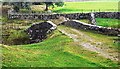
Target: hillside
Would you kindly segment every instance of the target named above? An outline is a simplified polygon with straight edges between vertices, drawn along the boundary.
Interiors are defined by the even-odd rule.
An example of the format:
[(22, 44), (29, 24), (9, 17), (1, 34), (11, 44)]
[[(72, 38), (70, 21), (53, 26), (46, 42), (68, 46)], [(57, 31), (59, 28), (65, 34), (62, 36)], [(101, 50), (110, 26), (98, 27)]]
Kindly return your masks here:
[(85, 49), (80, 46), (77, 45), (72, 39), (58, 31), (57, 29), (54, 33), (52, 33), (50, 37), (44, 41), (40, 43), (31, 44), (23, 45), (8, 46), (4, 45), (2, 46), (3, 50), (3, 66), (10, 67), (41, 67), (50, 67), (54, 66), (61, 67), (96, 67), (103, 66), (108, 67), (110, 66), (115, 67), (117, 66), (117, 62), (115, 61), (111, 61), (111, 60), (100, 56), (96, 53)]
[[(119, 66), (118, 61), (119, 63), (119, 48), (120, 42), (118, 37), (120, 25), (117, 23), (120, 21), (118, 15), (117, 17), (118, 7), (118, 0), (113, 1), (115, 2), (106, 2), (108, 1), (102, 2), (98, 1), (94, 2), (65, 2), (65, 4), (63, 7), (59, 7), (55, 6), (56, 7), (52, 9), (50, 5), (49, 7), (49, 11), (44, 11), (45, 7), (44, 3), (40, 5), (30, 5), (32, 11), (29, 10), (24, 8), (20, 9), (20, 11), (16, 14), (12, 14), (15, 12), (11, 12), (12, 15), (7, 15), (7, 12), (8, 8), (4, 7), (2, 8), (7, 9), (5, 13), (0, 18), (1, 22), (0, 27), (2, 30), (1, 35), (2, 37), (0, 47), (2, 49), (2, 53), (0, 53), (2, 56), (2, 66), (4, 67), (8, 67), (8, 69), (11, 67), (108, 67), (115, 68), (117, 69)], [(86, 12), (96, 12), (109, 13), (113, 12), (116, 14), (100, 14), (103, 15), (103, 16), (94, 18), (94, 13), (86, 15)], [(72, 14), (63, 14), (66, 13), (75, 13), (74, 15)], [(47, 13), (49, 15), (43, 15)], [(95, 24), (93, 26), (93, 20)], [(23, 15), (18, 15), (21, 13)], [(9, 6), (11, 5), (6, 5)]]

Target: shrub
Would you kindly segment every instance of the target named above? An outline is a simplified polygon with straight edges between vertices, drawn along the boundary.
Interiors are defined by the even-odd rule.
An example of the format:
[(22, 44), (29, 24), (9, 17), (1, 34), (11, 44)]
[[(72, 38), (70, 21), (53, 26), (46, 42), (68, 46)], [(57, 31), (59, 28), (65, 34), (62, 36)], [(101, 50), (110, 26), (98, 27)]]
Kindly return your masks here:
[(14, 6), (13, 9), (16, 11), (14, 12), (19, 12), (20, 10), (18, 6)]

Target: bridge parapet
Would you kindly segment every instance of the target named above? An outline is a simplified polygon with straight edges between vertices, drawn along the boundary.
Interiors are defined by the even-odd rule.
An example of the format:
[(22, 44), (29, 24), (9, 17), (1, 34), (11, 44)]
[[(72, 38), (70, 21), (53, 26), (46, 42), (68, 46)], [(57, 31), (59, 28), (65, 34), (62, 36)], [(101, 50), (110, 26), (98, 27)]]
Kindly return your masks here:
[(46, 21), (48, 22), (43, 22), (39, 23), (39, 22), (32, 25), (32, 26), (25, 30), (29, 36), (30, 40), (30, 43), (33, 43), (40, 42), (47, 38), (47, 34), (50, 33), (58, 27), (53, 23), (50, 21)]
[(119, 36), (120, 32), (120, 29), (118, 28), (105, 27), (93, 25), (82, 22), (81, 22), (77, 20), (72, 20), (70, 21), (66, 21), (60, 24), (62, 24), (63, 25), (72, 27), (78, 29), (89, 30), (102, 34), (114, 36)]

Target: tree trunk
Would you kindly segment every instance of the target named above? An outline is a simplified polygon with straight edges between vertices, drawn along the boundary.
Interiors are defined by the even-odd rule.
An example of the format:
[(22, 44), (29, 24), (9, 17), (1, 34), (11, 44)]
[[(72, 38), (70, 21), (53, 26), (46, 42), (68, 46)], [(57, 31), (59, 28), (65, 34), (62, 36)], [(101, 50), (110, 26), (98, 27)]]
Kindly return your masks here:
[(46, 7), (45, 11), (48, 11), (48, 5), (46, 3)]

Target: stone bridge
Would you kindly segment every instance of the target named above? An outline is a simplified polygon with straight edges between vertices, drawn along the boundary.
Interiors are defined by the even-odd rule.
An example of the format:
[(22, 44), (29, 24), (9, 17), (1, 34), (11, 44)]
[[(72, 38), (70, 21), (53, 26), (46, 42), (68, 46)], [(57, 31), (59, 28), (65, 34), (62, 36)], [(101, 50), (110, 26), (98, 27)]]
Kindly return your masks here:
[[(62, 16), (63, 17), (68, 18), (68, 20), (66, 20), (63, 22), (57, 25), (62, 25), (68, 26), (79, 29), (90, 30), (95, 31), (95, 32), (103, 34), (108, 35), (118, 36), (120, 33), (119, 34), (120, 30), (120, 29), (116, 28), (112, 28), (106, 27), (96, 26), (95, 23), (96, 25), (95, 17), (107, 18), (111, 18), (120, 19), (119, 14), (120, 16), (120, 12), (99, 12), (95, 13), (80, 13), (64, 14), (18, 14), (12, 13), (14, 14), (9, 14), (8, 17), (10, 19), (36, 19), (43, 20), (58, 19)], [(43, 22), (39, 23), (39, 22), (32, 25), (32, 26), (25, 30), (28, 34), (30, 38), (30, 43), (34, 43), (42, 41), (47, 38), (47, 34), (56, 29), (57, 27), (58, 26), (56, 25), (50, 21), (45, 21), (47, 22)], [(91, 23), (92, 24), (87, 24), (79, 21), (76, 19), (89, 19)]]
[[(30, 43), (35, 43), (40, 42), (47, 38), (47, 34), (51, 32), (57, 28), (57, 25), (56, 25), (50, 21), (45, 21), (47, 22), (43, 22), (39, 23), (39, 22), (32, 25), (32, 26), (25, 30), (29, 36), (30, 40)], [(63, 25), (72, 27), (78, 29), (89, 30), (102, 34), (114, 36), (118, 36), (120, 33), (120, 29), (116, 28), (112, 28), (99, 26), (88, 24), (87, 24), (83, 22), (81, 22), (77, 20), (67, 20), (58, 25)]]
[(46, 21), (48, 22), (43, 22), (39, 23), (39, 22), (32, 25), (32, 26), (25, 30), (29, 36), (30, 40), (30, 43), (34, 43), (44, 41), (42, 40), (47, 38), (47, 34), (51, 32), (57, 28), (57, 26), (53, 23), (50, 21)]

